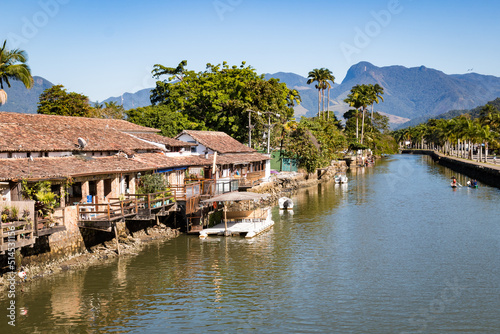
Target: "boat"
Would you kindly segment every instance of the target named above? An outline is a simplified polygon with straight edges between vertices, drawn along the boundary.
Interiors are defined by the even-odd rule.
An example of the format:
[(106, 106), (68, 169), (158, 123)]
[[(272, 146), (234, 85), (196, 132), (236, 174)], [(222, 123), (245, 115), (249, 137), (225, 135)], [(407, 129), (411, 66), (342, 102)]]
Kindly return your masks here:
[(291, 199), (287, 197), (280, 197), (278, 201), (280, 210), (281, 209), (289, 210), (293, 209), (293, 203), (292, 199)]
[(452, 188), (457, 188), (457, 184), (452, 182), (450, 184)]
[(335, 176), (335, 183), (338, 184), (347, 184), (348, 182), (348, 177), (346, 175), (342, 174), (338, 174), (336, 175)]

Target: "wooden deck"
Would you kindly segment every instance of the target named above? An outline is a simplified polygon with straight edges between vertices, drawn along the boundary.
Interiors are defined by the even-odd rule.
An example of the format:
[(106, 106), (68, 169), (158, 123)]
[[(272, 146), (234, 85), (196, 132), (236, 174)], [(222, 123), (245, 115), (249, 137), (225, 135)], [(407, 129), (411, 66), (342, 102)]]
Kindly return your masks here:
[(0, 223), (0, 253), (19, 248), (35, 244), (34, 225), (32, 221), (14, 221), (7, 223)]
[(85, 228), (97, 229), (111, 232), (112, 228), (116, 222), (128, 219), (139, 220), (148, 220), (153, 219), (158, 215), (164, 215), (174, 204), (174, 197), (168, 191), (148, 194), (128, 194), (124, 200), (116, 199), (109, 203), (87, 204), (77, 204), (78, 220), (78, 226)]

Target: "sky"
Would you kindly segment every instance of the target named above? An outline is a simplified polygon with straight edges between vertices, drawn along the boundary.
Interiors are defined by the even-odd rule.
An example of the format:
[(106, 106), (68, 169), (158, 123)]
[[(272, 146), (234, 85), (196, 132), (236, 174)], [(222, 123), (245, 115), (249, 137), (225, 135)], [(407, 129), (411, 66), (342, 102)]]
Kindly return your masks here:
[(311, 69), (324, 67), (330, 69), (336, 78), (335, 82), (341, 83), (349, 67), (361, 61), (367, 61), (377, 66), (401, 65), (408, 67), (426, 66), (451, 74), (477, 73), (500, 76), (500, 51), (498, 17), (500, 2), (496, 0), (350, 0), (275, 1), (271, 0), (151, 0), (136, 1), (93, 0), (26, 0), (22, 1), (4, 1), (1, 6), (0, 41), (7, 40), (8, 49), (19, 48), (27, 52), (32, 75), (41, 76), (55, 84), (62, 84), (69, 91), (87, 95), (92, 102), (155, 86), (151, 71), (156, 63), (175, 68), (182, 60), (187, 60), (189, 70), (203, 71), (207, 63), (239, 65), (244, 61), (259, 73), (292, 72), (306, 77)]

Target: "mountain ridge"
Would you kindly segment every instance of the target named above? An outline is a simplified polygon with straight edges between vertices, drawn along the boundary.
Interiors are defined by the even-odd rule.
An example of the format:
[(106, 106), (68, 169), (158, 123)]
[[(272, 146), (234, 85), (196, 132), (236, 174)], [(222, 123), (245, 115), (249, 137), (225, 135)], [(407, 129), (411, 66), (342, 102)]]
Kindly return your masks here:
[[(500, 77), (475, 73), (457, 74), (446, 74), (441, 71), (423, 66), (409, 68), (401, 65), (378, 67), (367, 61), (362, 61), (350, 67), (341, 83), (335, 83), (330, 92), (330, 109), (340, 118), (350, 107), (343, 102), (352, 87), (358, 84), (380, 84), (384, 89), (384, 102), (375, 105), (375, 110), (391, 116), (394, 123), (403, 123), (408, 120), (419, 118), (423, 119), (442, 114), (451, 110), (460, 110), (471, 109), (500, 97)], [(285, 83), (289, 88), (298, 90), (303, 102), (295, 108), (296, 117), (303, 116), (311, 117), (317, 115), (318, 101), (318, 93), (313, 84), (307, 86), (307, 78), (291, 72), (278, 72), (271, 74), (264, 74), (264, 79), (276, 78)], [(7, 104), (0, 107), (1, 111), (22, 111), (30, 113), (36, 113), (36, 103), (41, 92), (53, 84), (40, 77), (35, 77), (38, 85), (30, 91), (26, 90), (20, 82), (14, 82), (13, 87), (5, 90), (9, 96)], [(150, 87), (134, 93), (128, 93), (115, 97), (110, 97), (101, 102), (109, 102), (114, 101), (128, 109), (150, 105)], [(23, 92), (14, 92), (19, 89)]]

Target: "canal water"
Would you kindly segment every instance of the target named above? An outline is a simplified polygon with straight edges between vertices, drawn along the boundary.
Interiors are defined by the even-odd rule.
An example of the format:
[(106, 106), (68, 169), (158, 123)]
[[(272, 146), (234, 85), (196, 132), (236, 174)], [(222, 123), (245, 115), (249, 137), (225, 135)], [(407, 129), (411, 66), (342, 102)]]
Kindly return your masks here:
[[(385, 158), (374, 167), (349, 174), (349, 185), (341, 186), (329, 183), (302, 190), (293, 197), (295, 206), (293, 215), (273, 210), (274, 228), (254, 239), (214, 237), (202, 240), (192, 236), (183, 236), (167, 242), (150, 245), (138, 255), (82, 270), (62, 273), (18, 287), (16, 298), (17, 317), (15, 330), (9, 327), (5, 315), (0, 324), (0, 332), (33, 333), (372, 333), (500, 333), (500, 190), (482, 185), (477, 189), (462, 187), (453, 190), (449, 184), (452, 175), (464, 186), (468, 178), (435, 164), (426, 156), (402, 155)], [(4, 294), (0, 298), (1, 314), (5, 314), (9, 299)]]

